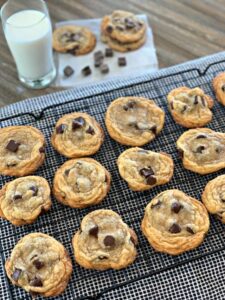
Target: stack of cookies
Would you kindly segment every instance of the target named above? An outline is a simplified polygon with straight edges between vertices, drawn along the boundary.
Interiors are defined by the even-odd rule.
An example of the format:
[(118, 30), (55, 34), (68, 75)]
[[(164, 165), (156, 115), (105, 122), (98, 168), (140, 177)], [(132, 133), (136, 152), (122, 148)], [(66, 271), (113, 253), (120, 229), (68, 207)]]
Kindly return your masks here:
[(109, 47), (117, 51), (125, 52), (137, 49), (141, 47), (145, 43), (146, 37), (146, 25), (143, 21), (139, 19), (133, 14), (129, 12), (117, 10), (110, 15), (103, 17), (101, 25), (101, 38), (103, 42), (107, 43)]

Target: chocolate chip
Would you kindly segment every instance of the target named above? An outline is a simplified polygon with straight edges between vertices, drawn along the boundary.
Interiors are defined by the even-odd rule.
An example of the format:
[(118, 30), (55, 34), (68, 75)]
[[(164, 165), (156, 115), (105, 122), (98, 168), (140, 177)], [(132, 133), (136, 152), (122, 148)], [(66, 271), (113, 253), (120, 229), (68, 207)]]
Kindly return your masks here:
[(63, 71), (65, 76), (68, 77), (69, 77), (74, 73), (74, 69), (72, 67), (68, 66), (66, 66)]
[(97, 238), (99, 229), (97, 225), (94, 226), (94, 227), (89, 230), (89, 233), (90, 235), (95, 237), (96, 238)]
[(201, 101), (203, 106), (207, 106), (206, 105), (204, 97), (201, 97)]
[(106, 28), (106, 30), (108, 33), (112, 33), (113, 29), (114, 28), (110, 25), (109, 24)]
[(138, 243), (136, 239), (132, 236), (131, 235), (130, 240), (135, 246), (138, 244)]
[(125, 106), (124, 104), (123, 109), (126, 111), (130, 110), (128, 109), (133, 109), (136, 104), (136, 102), (134, 101), (129, 101)]
[(40, 147), (39, 150), (40, 153), (45, 153), (45, 147), (43, 146), (44, 147)]
[(43, 285), (42, 280), (38, 277), (35, 276), (30, 282), (30, 285), (36, 287), (42, 287)]
[(39, 269), (43, 268), (45, 264), (39, 260), (37, 259), (33, 261), (33, 265), (37, 268), (36, 269), (40, 270)]
[(64, 173), (67, 177), (69, 175), (70, 169), (67, 169), (67, 171), (66, 169)]
[(74, 42), (75, 40), (75, 42), (79, 41), (82, 36), (82, 34), (80, 33), (71, 33), (69, 38), (70, 40), (68, 41)]
[(79, 48), (79, 45), (76, 45), (72, 48), (67, 50), (67, 53), (74, 55), (76, 55), (76, 50), (80, 49)]
[(147, 183), (148, 185), (152, 185), (156, 184), (157, 181), (155, 177), (151, 176), (150, 175), (147, 179)]
[(126, 66), (127, 62), (126, 64), (126, 58), (124, 57), (119, 57), (118, 60), (118, 65), (121, 66)]
[(190, 234), (195, 234), (195, 233), (191, 227), (187, 226), (186, 228), (187, 232), (192, 233)]
[(202, 134), (199, 135), (195, 138), (198, 139), (207, 138), (207, 136)]
[(173, 111), (174, 107), (173, 101), (171, 101), (170, 106)]
[(181, 111), (181, 113), (184, 113), (187, 109), (187, 105), (184, 105)]
[(162, 203), (159, 199), (156, 203), (151, 205), (151, 209), (158, 208), (161, 206)]
[(17, 165), (17, 163), (15, 162), (7, 162), (6, 166), (7, 164), (7, 167), (13, 167)]
[(67, 125), (61, 124), (60, 125), (56, 127), (56, 133), (59, 134), (63, 134), (65, 130), (66, 126)]
[(155, 125), (153, 125), (150, 129), (155, 136), (157, 132), (157, 126)]
[(103, 260), (109, 258), (107, 257), (102, 255), (98, 257), (99, 260)]
[(90, 125), (86, 131), (86, 133), (93, 135), (95, 134), (95, 131), (94, 130)]
[(140, 172), (140, 175), (146, 178), (152, 175), (154, 175), (154, 172), (151, 167), (147, 167), (149, 168), (144, 168), (140, 169), (139, 174)]
[(75, 118), (72, 123), (72, 129), (75, 130), (80, 128), (84, 126), (85, 125), (85, 121), (83, 117), (77, 117), (79, 118)]
[(22, 272), (22, 270), (17, 268), (16, 267), (12, 275), (12, 279), (17, 282)]
[(94, 58), (95, 60), (99, 59), (103, 59), (104, 58), (104, 54), (103, 53), (100, 49), (98, 52), (97, 50), (94, 54)]
[(109, 68), (107, 64), (101, 64), (100, 69), (100, 70), (102, 74), (106, 74), (109, 73)]
[(196, 105), (198, 104), (198, 98), (200, 97), (196, 95), (194, 99), (194, 103), (193, 101), (194, 105)]
[(135, 27), (135, 24), (133, 20), (129, 18), (126, 18), (124, 19), (126, 26), (127, 29), (131, 29)]
[(170, 227), (169, 232), (170, 232), (174, 234), (181, 232), (181, 229), (179, 225), (175, 223)]
[(224, 93), (225, 91), (225, 86), (224, 84), (221, 88)]
[(113, 247), (115, 244), (115, 238), (112, 236), (111, 235), (107, 235), (104, 239), (104, 243), (106, 247)]
[(120, 31), (124, 31), (125, 29), (125, 27), (121, 25), (118, 25), (117, 24), (116, 29)]
[(205, 151), (205, 146), (201, 145), (197, 147), (196, 152), (197, 153), (202, 153), (203, 151), (204, 149)]
[(113, 53), (114, 54), (112, 49), (110, 48), (106, 48), (105, 51), (105, 56), (108, 57), (113, 57)]
[(33, 191), (33, 196), (37, 196), (38, 192), (38, 187), (36, 186), (31, 186), (29, 189)]
[(17, 141), (11, 140), (10, 140), (6, 146), (6, 149), (12, 152), (17, 152), (18, 149), (20, 145), (20, 143), (15, 142)]
[(183, 207), (179, 202), (175, 202), (173, 203), (172, 203), (171, 207), (171, 211), (175, 213), (179, 213), (179, 212)]
[(183, 159), (184, 153), (185, 152), (181, 149), (178, 149), (178, 154), (181, 159)]
[(92, 72), (90, 67), (88, 66), (84, 67), (82, 70), (82, 74), (85, 76), (87, 76), (91, 74)]
[(99, 58), (100, 59), (95, 59), (94, 66), (96, 67), (100, 67), (102, 65), (103, 59)]
[(21, 200), (22, 198), (22, 194), (18, 193), (14, 195), (13, 200)]
[(218, 148), (215, 149), (216, 153), (220, 153), (220, 149)]

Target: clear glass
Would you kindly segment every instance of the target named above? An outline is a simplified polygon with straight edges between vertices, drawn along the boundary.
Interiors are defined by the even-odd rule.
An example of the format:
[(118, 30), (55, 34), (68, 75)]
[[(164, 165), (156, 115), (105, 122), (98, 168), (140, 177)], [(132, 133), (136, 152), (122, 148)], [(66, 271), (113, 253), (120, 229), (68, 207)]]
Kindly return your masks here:
[(35, 89), (40, 89), (48, 86), (56, 78), (56, 69), (54, 63), (52, 45), (52, 27), (47, 7), (45, 2), (41, 0), (9, 0), (1, 7), (1, 16), (4, 33), (10, 50), (15, 61), (18, 73), (19, 80), (27, 87)]

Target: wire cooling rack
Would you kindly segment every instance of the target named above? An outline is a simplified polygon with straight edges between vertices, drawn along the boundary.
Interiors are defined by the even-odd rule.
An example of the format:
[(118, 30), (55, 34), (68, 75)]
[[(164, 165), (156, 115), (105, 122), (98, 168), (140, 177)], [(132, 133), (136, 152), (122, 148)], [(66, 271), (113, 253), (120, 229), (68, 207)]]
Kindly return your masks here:
[[(53, 207), (49, 212), (39, 218), (34, 224), (16, 227), (4, 220), (0, 219), (0, 244), (1, 264), (4, 265), (6, 258), (10, 256), (11, 250), (21, 237), (32, 232), (42, 232), (53, 236), (65, 246), (73, 258), (71, 241), (74, 233), (78, 230), (81, 220), (87, 213), (100, 208), (109, 208), (119, 213), (127, 224), (135, 230), (139, 238), (138, 255), (136, 261), (126, 269), (118, 271), (109, 270), (104, 272), (84, 269), (78, 266), (73, 259), (73, 273), (65, 293), (53, 299), (100, 299), (106, 293), (133, 282), (156, 275), (160, 273), (221, 251), (225, 249), (225, 237), (224, 226), (217, 220), (212, 217), (210, 230), (202, 245), (196, 249), (175, 257), (155, 252), (149, 245), (140, 230), (140, 224), (144, 213), (144, 209), (151, 199), (163, 190), (177, 188), (194, 197), (200, 199), (204, 187), (208, 181), (223, 173), (223, 170), (209, 175), (201, 176), (184, 169), (178, 156), (175, 145), (176, 140), (185, 131), (182, 127), (176, 124), (171, 117), (166, 104), (166, 96), (170, 90), (183, 85), (191, 87), (199, 86), (208, 94), (215, 98), (211, 84), (212, 78), (225, 68), (225, 59), (218, 62), (209, 64), (204, 71), (194, 68), (159, 77), (139, 83), (131, 84), (122, 88), (118, 88), (105, 92), (55, 105), (49, 106), (42, 110), (40, 114), (28, 113), (20, 114), (0, 120), (0, 127), (15, 125), (30, 125), (39, 128), (45, 135), (47, 142), (47, 155), (45, 163), (35, 174), (46, 178), (51, 185), (55, 171), (67, 160), (53, 150), (50, 144), (50, 137), (56, 122), (62, 115), (76, 111), (86, 112), (95, 117), (104, 129), (106, 138), (99, 152), (93, 157), (105, 166), (112, 173), (112, 187), (107, 197), (100, 205), (80, 210), (64, 206), (53, 199)], [(116, 164), (116, 160), (119, 154), (127, 148), (112, 140), (107, 133), (104, 122), (105, 112), (111, 101), (121, 96), (132, 96), (134, 95), (146, 97), (154, 100), (166, 113), (165, 127), (158, 137), (143, 148), (155, 151), (163, 151), (172, 155), (175, 165), (175, 171), (171, 182), (163, 186), (156, 187), (149, 191), (141, 192), (134, 192), (130, 191), (125, 181), (120, 178)], [(1, 299), (25, 300), (31, 297), (20, 288), (15, 287), (9, 282), (2, 266), (0, 273)], [(225, 132), (224, 113), (225, 109), (216, 101), (213, 110), (213, 120), (208, 127), (214, 130)], [(1, 186), (13, 178), (6, 176), (0, 176)]]

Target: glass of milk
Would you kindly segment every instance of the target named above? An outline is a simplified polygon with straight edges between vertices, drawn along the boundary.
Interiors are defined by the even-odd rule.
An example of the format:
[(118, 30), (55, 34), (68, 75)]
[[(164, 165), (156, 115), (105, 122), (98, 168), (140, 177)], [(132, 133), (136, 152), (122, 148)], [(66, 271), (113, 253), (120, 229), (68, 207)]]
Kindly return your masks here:
[(40, 89), (49, 85), (56, 78), (56, 70), (53, 59), (52, 40), (52, 28), (47, 7), (44, 1), (40, 0), (9, 0), (1, 7), (1, 17), (5, 36), (9, 47), (16, 64), (19, 80), (27, 87), (35, 89)]

